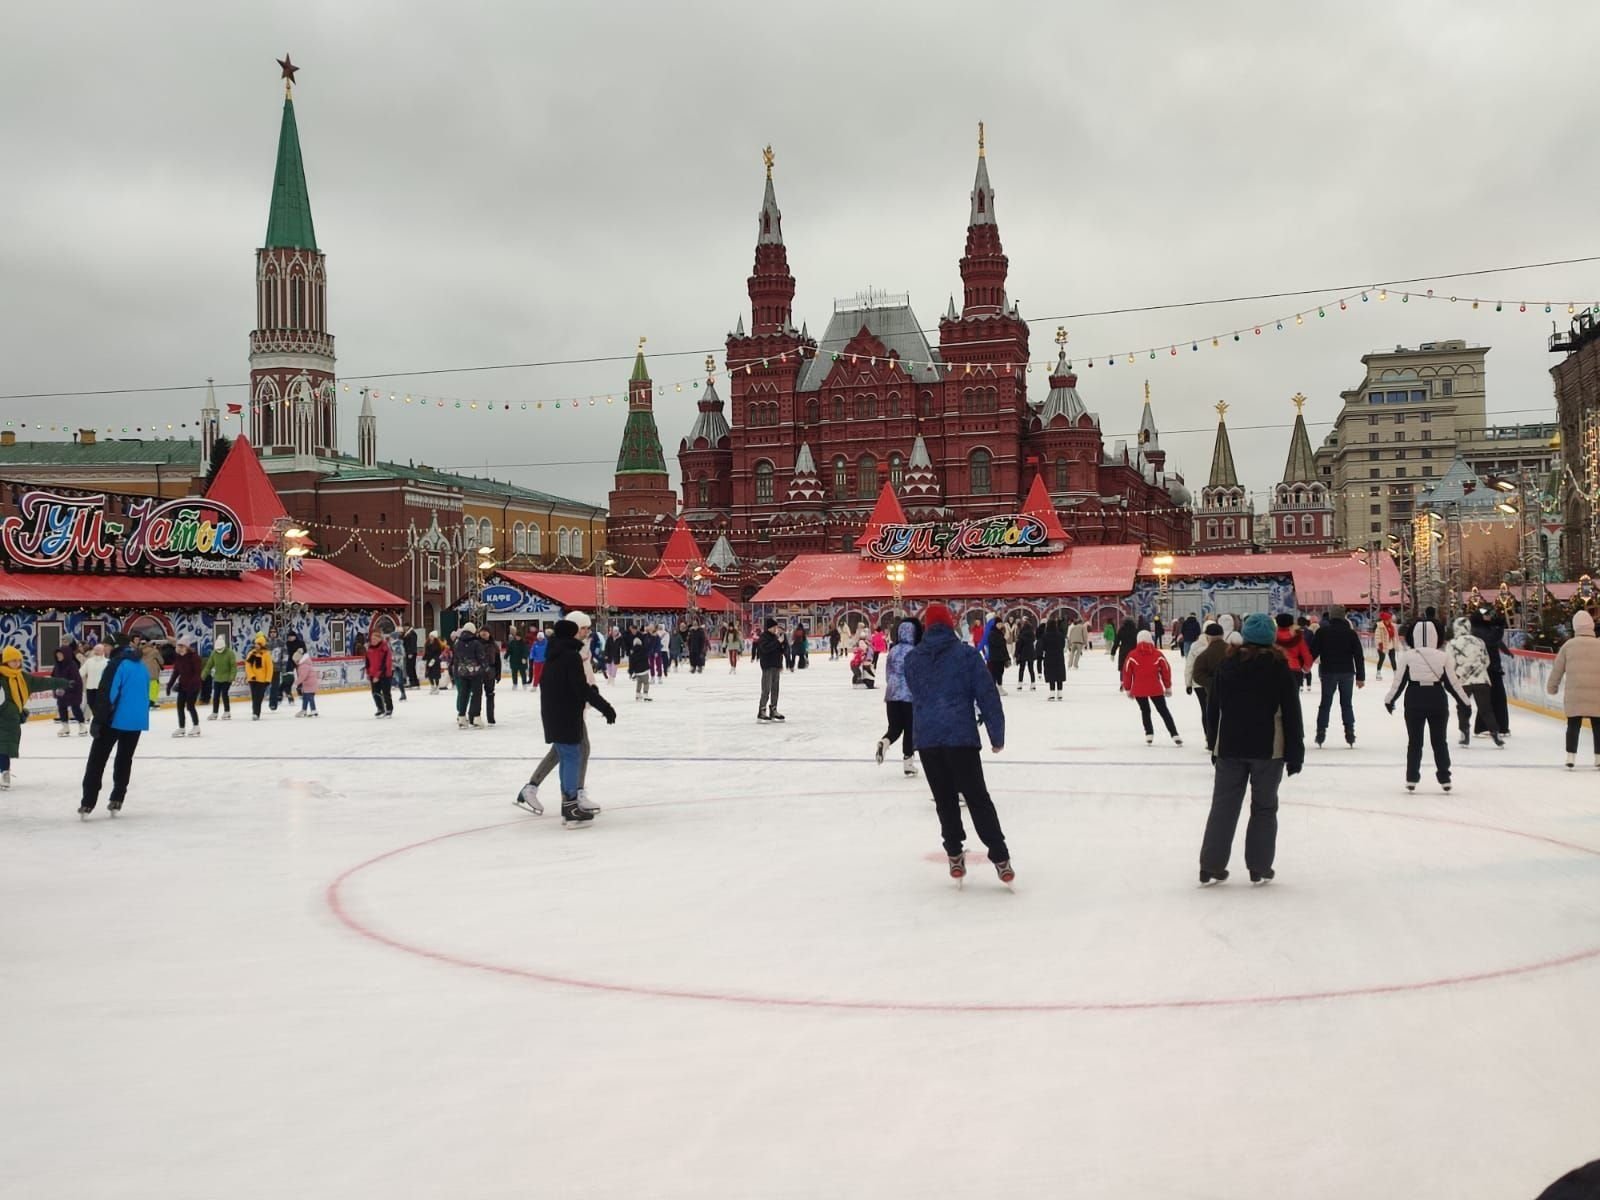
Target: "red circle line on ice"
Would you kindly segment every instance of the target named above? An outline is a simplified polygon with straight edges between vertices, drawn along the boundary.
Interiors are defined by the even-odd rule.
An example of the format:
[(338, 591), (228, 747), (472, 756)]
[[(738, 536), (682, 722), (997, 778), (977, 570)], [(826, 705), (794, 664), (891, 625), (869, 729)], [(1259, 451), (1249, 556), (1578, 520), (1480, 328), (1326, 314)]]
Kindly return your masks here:
[[(449, 966), (576, 989), (642, 997), (763, 1007), (864, 1012), (995, 1013), (1119, 1012), (1254, 1007), (1423, 992), (1530, 975), (1600, 959), (1600, 946), (1521, 964), (1407, 982), (1374, 984), (1291, 993), (1213, 997), (1182, 997), (1124, 1001), (964, 1002), (856, 1000), (819, 997), (798, 997), (672, 987), (596, 979), (480, 960), (412, 943), (368, 925), (350, 912), (343, 890), (358, 875), (388, 861), (444, 842), (525, 823), (515, 820), (454, 831), (392, 849), (347, 868), (327, 885), (324, 901), (337, 920), (352, 932), (379, 945)], [(1599, 858), (1599, 849), (1525, 831), (1438, 816), (1311, 802), (1284, 805), (1445, 825), (1532, 841)]]

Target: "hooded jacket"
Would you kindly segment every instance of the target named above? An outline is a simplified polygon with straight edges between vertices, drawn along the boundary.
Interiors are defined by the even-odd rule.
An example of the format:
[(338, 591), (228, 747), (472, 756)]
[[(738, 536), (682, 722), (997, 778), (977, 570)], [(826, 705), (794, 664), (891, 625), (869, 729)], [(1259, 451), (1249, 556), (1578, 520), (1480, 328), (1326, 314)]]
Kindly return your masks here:
[(232, 684), (237, 676), (238, 666), (238, 658), (233, 649), (219, 638), (203, 664), (202, 676), (217, 684)]
[(1208, 641), (1202, 650), (1191, 652), (1189, 659), (1190, 665), (1187, 669), (1188, 683), (1194, 687), (1209, 690), (1214, 682), (1215, 676), (1227, 656), (1228, 644), (1225, 636), (1203, 635)]
[(1385, 701), (1386, 707), (1392, 710), (1398, 698), (1404, 693), (1406, 713), (1435, 713), (1448, 712), (1448, 700), (1452, 696), (1463, 705), (1467, 703), (1465, 690), (1456, 677), (1448, 655), (1440, 648), (1438, 630), (1432, 622), (1424, 620), (1417, 623), (1407, 632), (1411, 647), (1400, 657), (1394, 683)]
[(1122, 673), (1122, 689), (1135, 698), (1150, 698), (1164, 695), (1170, 691), (1172, 679), (1170, 666), (1165, 656), (1155, 644), (1152, 635), (1148, 639), (1141, 637), (1127, 657)]
[(885, 667), (886, 689), (885, 698), (887, 702), (913, 702), (913, 697), (905, 677), (905, 659), (916, 643), (917, 626), (909, 620), (900, 622), (897, 628), (895, 645), (888, 651)]
[(1299, 676), (1275, 648), (1245, 645), (1221, 664), (1207, 690), (1207, 714), (1216, 724), (1216, 758), (1255, 759), (1283, 759), (1288, 767), (1297, 772), (1305, 758), (1304, 730), (1298, 692)]
[(1376, 651), (1381, 654), (1396, 648), (1399, 641), (1399, 636), (1391, 618), (1386, 615), (1380, 617), (1374, 628), (1374, 643)]
[[(1065, 653), (1069, 635), (1062, 630), (1059, 621), (1052, 620), (1046, 624), (1039, 636), (1039, 649), (1043, 674), (1047, 683), (1059, 684), (1064, 682), (1066, 674), (1066, 662)], [(1082, 625), (1075, 625), (1071, 628), (1084, 629)], [(1076, 643), (1081, 647), (1083, 642)]]
[(393, 671), (393, 659), (387, 640), (380, 640), (376, 646), (369, 645), (364, 652), (364, 665), (368, 680), (373, 683), (380, 683), (391, 678)]
[(1311, 673), (1314, 661), (1310, 646), (1305, 637), (1298, 628), (1278, 628), (1276, 635), (1276, 644), (1283, 651), (1289, 670), (1303, 674)]
[(1572, 620), (1574, 635), (1564, 643), (1557, 654), (1547, 681), (1547, 690), (1551, 696), (1562, 690), (1564, 682), (1563, 711), (1567, 717), (1588, 717), (1600, 719), (1600, 638), (1596, 637), (1593, 619), (1585, 611), (1579, 611)]
[(1464, 617), (1452, 621), (1452, 638), (1444, 648), (1457, 679), (1464, 688), (1490, 684), (1488, 649), (1482, 639), (1473, 634), (1470, 621)]
[(274, 676), (274, 668), (270, 651), (262, 639), (254, 644), (245, 659), (245, 676), (248, 683), (270, 683)]
[(1365, 682), (1365, 651), (1358, 635), (1345, 618), (1332, 617), (1313, 634), (1310, 644), (1311, 653), (1320, 664), (1321, 675), (1353, 674), (1358, 681)]
[(917, 749), (944, 747), (981, 747), (975, 708), (987, 730), (992, 747), (1003, 747), (1005, 740), (1005, 717), (997, 688), (978, 651), (962, 643), (951, 627), (941, 624), (928, 627), (921, 642), (905, 656), (905, 676), (916, 709), (915, 740)]
[(558, 631), (547, 639), (548, 650), (540, 689), (540, 707), (545, 742), (552, 744), (579, 744), (583, 739), (585, 706), (592, 706), (604, 715), (608, 723), (615, 722), (616, 713), (587, 675), (582, 643), (573, 635), (571, 621), (558, 622)]
[(1033, 624), (1023, 624), (1018, 631), (1016, 639), (1016, 663), (1019, 665), (1036, 661), (1036, 632)]
[(150, 699), (148, 670), (139, 652), (131, 646), (117, 652), (101, 689), (105, 712), (111, 729), (119, 731), (147, 731), (149, 726)]

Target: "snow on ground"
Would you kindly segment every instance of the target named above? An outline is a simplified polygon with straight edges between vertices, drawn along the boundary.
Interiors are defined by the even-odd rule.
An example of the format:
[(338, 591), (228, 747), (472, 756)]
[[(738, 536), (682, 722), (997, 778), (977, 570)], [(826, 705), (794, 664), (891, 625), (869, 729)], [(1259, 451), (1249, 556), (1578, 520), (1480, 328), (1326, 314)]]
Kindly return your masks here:
[(205, 723), (203, 739), (172, 741), (170, 708), (141, 748), (125, 816), (75, 817), (84, 743), (31, 722), (0, 810), (0, 1195), (23, 1197), (735, 1197), (1066, 1196), (1522, 1197), (1599, 1152), (1600, 774), (1562, 770), (1559, 723), (1516, 709), (1506, 751), (1479, 741), (1458, 754), (1457, 791), (1402, 791), (1402, 726), (1371, 683), (1358, 697), (1360, 746), (1312, 751), (1305, 774), (1285, 784), (1277, 883), (1254, 890), (1242, 878), (1202, 891), (1194, 873), (1211, 780), (1192, 699), (1173, 698), (1187, 747), (1148, 746), (1105, 658), (1094, 655), (1054, 706), (1043, 689), (1008, 695), (1009, 745), (985, 761), (1019, 874), (1014, 895), (1000, 886), (978, 852), (963, 891), (946, 878), (926, 786), (872, 760), (883, 694), (850, 690), (846, 668), (823, 658), (784, 679), (786, 725), (755, 723), (757, 672), (680, 674), (642, 705), (617, 683), (618, 725), (595, 722), (591, 793), (606, 809), (593, 828), (571, 831), (510, 804), (541, 745), (533, 696), (502, 686), (498, 729), (457, 732), (445, 697), (416, 692), (384, 723), (360, 695), (322, 698), (322, 718)]

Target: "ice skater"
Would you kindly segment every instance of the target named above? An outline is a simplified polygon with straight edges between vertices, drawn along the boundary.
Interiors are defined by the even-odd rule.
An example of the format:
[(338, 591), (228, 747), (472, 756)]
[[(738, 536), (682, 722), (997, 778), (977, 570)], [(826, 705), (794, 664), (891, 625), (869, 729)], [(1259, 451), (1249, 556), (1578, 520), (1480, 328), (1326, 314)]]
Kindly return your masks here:
[[(1065, 700), (1062, 691), (1067, 669), (1067, 656), (1070, 633), (1063, 633), (1059, 617), (1052, 616), (1047, 622), (1039, 637), (1042, 673), (1047, 685), (1047, 702), (1060, 702)], [(1080, 639), (1073, 654), (1074, 658), (1081, 657), (1084, 642)], [(1073, 628), (1086, 628), (1075, 623)]]
[(785, 721), (784, 715), (778, 712), (778, 701), (786, 654), (786, 640), (776, 619), (768, 618), (754, 650), (761, 673), (758, 722)]
[(916, 776), (915, 758), (913, 697), (905, 678), (905, 659), (918, 642), (920, 630), (917, 622), (907, 619), (899, 623), (896, 634), (896, 642), (887, 653), (885, 661), (887, 729), (877, 744), (875, 756), (878, 765), (883, 763), (887, 751), (898, 739), (901, 743), (903, 775)]
[(1552, 665), (1547, 684), (1547, 691), (1551, 696), (1563, 691), (1563, 712), (1567, 720), (1565, 747), (1567, 769), (1574, 769), (1583, 720), (1590, 722), (1596, 768), (1600, 770), (1600, 640), (1596, 636), (1595, 620), (1588, 611), (1580, 610), (1572, 618), (1573, 636), (1563, 644)]
[(979, 719), (986, 730), (993, 753), (1001, 753), (1005, 743), (1005, 717), (997, 686), (980, 654), (957, 638), (954, 617), (947, 605), (933, 602), (923, 612), (924, 631), (922, 639), (905, 658), (905, 674), (916, 712), (915, 743), (936, 807), (951, 878), (965, 878), (964, 828), (959, 805), (964, 797), (977, 837), (982, 841), (1001, 881), (1008, 885), (1015, 879), (1009, 852), (982, 770)]
[[(593, 821), (597, 809), (581, 806), (580, 797), (587, 734), (584, 718), (586, 707), (596, 708), (610, 725), (616, 721), (616, 712), (595, 686), (576, 623), (567, 619), (556, 622), (549, 644), (544, 676), (540, 690), (541, 716), (545, 738), (558, 758), (563, 825), (574, 826)], [(516, 803), (537, 815), (543, 811), (537, 796), (537, 785), (531, 781), (520, 792)]]
[(1135, 646), (1127, 657), (1123, 670), (1121, 689), (1138, 703), (1147, 744), (1153, 743), (1154, 735), (1151, 707), (1159, 714), (1174, 744), (1179, 746), (1183, 744), (1166, 700), (1171, 696), (1172, 679), (1170, 666), (1164, 653), (1156, 646), (1153, 632), (1146, 630), (1137, 632)]
[(114, 649), (110, 643), (102, 640), (93, 647), (82, 665), (81, 675), (84, 688), (84, 703), (92, 720), (96, 708), (99, 691)]
[(223, 720), (231, 720), (231, 688), (238, 673), (238, 658), (229, 643), (228, 634), (218, 634), (202, 668), (202, 678), (211, 684), (211, 712), (207, 720), (216, 721), (219, 717), (219, 709)]
[(1448, 656), (1440, 649), (1438, 627), (1432, 620), (1419, 620), (1407, 631), (1406, 639), (1410, 647), (1400, 658), (1393, 685), (1384, 706), (1392, 714), (1400, 697), (1404, 694), (1405, 716), (1408, 738), (1405, 783), (1407, 792), (1414, 791), (1419, 781), (1424, 735), (1431, 741), (1437, 779), (1445, 793), (1451, 791), (1451, 764), (1447, 730), (1451, 696), (1460, 705), (1468, 704), (1467, 694), (1456, 677)]
[(430, 694), (438, 694), (442, 689), (444, 646), (438, 631), (430, 631), (423, 648), (424, 672), (430, 686)]
[(1338, 696), (1346, 744), (1354, 748), (1356, 737), (1352, 690), (1365, 688), (1365, 649), (1358, 635), (1348, 622), (1345, 608), (1335, 605), (1329, 609), (1328, 617), (1310, 638), (1311, 652), (1318, 665), (1321, 693), (1316, 723), (1315, 743), (1320, 748), (1324, 743), (1330, 720), (1334, 696)]
[(142, 733), (149, 729), (149, 675), (141, 654), (142, 640), (124, 635), (118, 638), (118, 649), (107, 669), (94, 716), (94, 728), (83, 781), (79, 815), (85, 821), (96, 807), (106, 764), (115, 754), (112, 791), (108, 799), (108, 812), (115, 817), (123, 806), (131, 777), (132, 762)]
[[(552, 744), (513, 803), (539, 815), (543, 810), (538, 798), (538, 790), (550, 773), (559, 770), (561, 756)], [(591, 813), (599, 813), (602, 809), (590, 799), (586, 786), (591, 745), (586, 722), (582, 726), (579, 748), (577, 791), (578, 807)], [(591, 686), (596, 686), (593, 661), (588, 641), (575, 634), (574, 638), (578, 643), (579, 657), (587, 683)], [(582, 612), (573, 612), (567, 618), (576, 628), (581, 620), (583, 628), (588, 628), (590, 618)], [(546, 638), (546, 666), (555, 635), (553, 628)], [(620, 632), (614, 629), (607, 650), (608, 655), (613, 644), (620, 645)]]
[(1066, 632), (1067, 664), (1068, 669), (1080, 669), (1081, 659), (1088, 645), (1088, 636), (1089, 632), (1087, 623), (1080, 615), (1068, 625)]
[(266, 634), (256, 633), (251, 649), (245, 659), (245, 675), (250, 694), (253, 721), (260, 721), (263, 703), (267, 698), (275, 676), (275, 670)]
[(1199, 881), (1203, 885), (1225, 880), (1246, 789), (1250, 790), (1251, 806), (1245, 841), (1245, 861), (1253, 884), (1273, 880), (1277, 829), (1278, 791), (1285, 773), (1293, 777), (1302, 770), (1306, 750), (1299, 697), (1300, 673), (1292, 668), (1276, 638), (1275, 622), (1264, 614), (1253, 614), (1244, 621), (1241, 646), (1221, 662), (1204, 691), (1212, 715), (1207, 727), (1214, 729), (1214, 791), (1200, 854)]
[(635, 637), (628, 651), (628, 674), (635, 684), (635, 702), (652, 700), (649, 694), (652, 678), (650, 656), (645, 638)]
[(88, 728), (84, 718), (83, 703), (84, 692), (82, 666), (79, 662), (74, 642), (65, 642), (57, 648), (51, 676), (60, 683), (56, 697), (59, 729), (59, 736), (68, 738), (71, 734), (71, 722), (75, 722), (80, 735), (86, 735)]
[(364, 669), (375, 705), (375, 717), (380, 719), (393, 717), (392, 679), (393, 669), (393, 657), (387, 641), (375, 627), (370, 634), (364, 656)]
[[(1483, 640), (1474, 634), (1469, 618), (1461, 617), (1454, 620), (1451, 626), (1452, 635), (1445, 648), (1457, 680), (1477, 707), (1480, 725), (1486, 724), (1497, 747), (1504, 747), (1493, 705), (1489, 669), (1490, 663), (1488, 650)], [(1472, 705), (1457, 705), (1456, 711), (1461, 747), (1468, 747), (1471, 741)]]
[(1210, 620), (1204, 627), (1200, 638), (1185, 660), (1185, 677), (1186, 691), (1196, 697), (1202, 716), (1203, 732), (1208, 753), (1215, 753), (1215, 730), (1209, 705), (1209, 693), (1217, 672), (1227, 655), (1229, 649), (1221, 624)]
[(314, 718), (319, 715), (316, 702), (320, 679), (320, 673), (314, 661), (306, 650), (300, 650), (295, 653), (296, 685), (301, 702), (301, 710), (295, 714), (297, 718)]
[(1382, 610), (1373, 631), (1374, 645), (1377, 660), (1375, 678), (1381, 681), (1386, 658), (1392, 673), (1396, 669), (1397, 657), (1397, 648), (1400, 638), (1391, 613), (1387, 610)]
[[(177, 642), (167, 687), (168, 694), (176, 694), (177, 702), (178, 726), (173, 737), (197, 737), (201, 735), (197, 706), (202, 684), (202, 668), (198, 656), (193, 650), (187, 637), (180, 637)], [(186, 719), (192, 728), (192, 732), (186, 729)]]
[(23, 656), (19, 648), (7, 645), (0, 654), (0, 791), (11, 788), (11, 759), (19, 755), (21, 727), (28, 720), (28, 700), (34, 693), (53, 691), (60, 697), (64, 682), (56, 677), (31, 674), (22, 670)]

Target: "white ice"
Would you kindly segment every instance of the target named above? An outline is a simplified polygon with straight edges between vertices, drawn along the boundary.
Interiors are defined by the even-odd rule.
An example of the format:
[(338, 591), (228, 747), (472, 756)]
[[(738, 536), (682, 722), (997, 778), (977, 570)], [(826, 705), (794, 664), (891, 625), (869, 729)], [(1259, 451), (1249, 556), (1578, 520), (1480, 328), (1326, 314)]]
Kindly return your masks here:
[(974, 841), (965, 889), (947, 879), (925, 784), (870, 756), (883, 723), (882, 692), (851, 691), (845, 666), (822, 658), (783, 679), (786, 725), (756, 723), (756, 671), (680, 673), (640, 704), (619, 680), (614, 728), (595, 720), (590, 792), (606, 811), (582, 831), (512, 807), (541, 744), (533, 695), (501, 686), (496, 730), (458, 732), (446, 697), (417, 692), (385, 723), (362, 695), (323, 697), (321, 718), (205, 723), (203, 738), (173, 741), (170, 707), (141, 747), (124, 816), (75, 816), (84, 743), (30, 722), (0, 817), (0, 1197), (61, 1197), (986, 1197), (1526, 1197), (1600, 1151), (1600, 771), (1563, 769), (1559, 723), (1516, 709), (1508, 748), (1457, 748), (1456, 792), (1402, 791), (1402, 727), (1372, 683), (1358, 695), (1359, 747), (1310, 751), (1306, 773), (1285, 783), (1277, 883), (1252, 890), (1237, 849), (1230, 883), (1200, 890), (1195, 865), (1211, 782), (1193, 701), (1172, 700), (1187, 746), (1147, 745), (1103, 655), (1070, 678), (1064, 705), (1011, 688), (1005, 753), (984, 758), (1018, 872), (1014, 894), (999, 885)]

